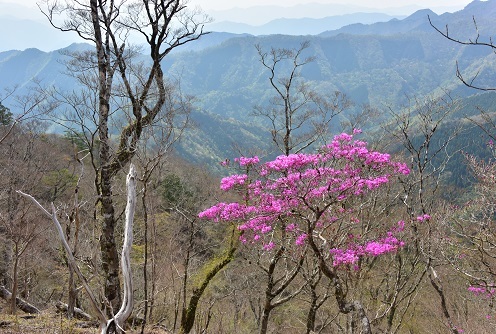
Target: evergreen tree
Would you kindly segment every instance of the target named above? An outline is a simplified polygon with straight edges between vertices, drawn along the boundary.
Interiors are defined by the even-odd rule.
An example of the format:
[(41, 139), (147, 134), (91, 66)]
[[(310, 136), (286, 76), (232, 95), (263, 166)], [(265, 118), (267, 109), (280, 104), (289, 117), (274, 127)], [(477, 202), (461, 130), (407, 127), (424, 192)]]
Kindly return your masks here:
[(13, 115), (10, 111), (10, 109), (6, 107), (0, 102), (0, 125), (2, 125), (4, 126), (12, 124), (13, 120)]

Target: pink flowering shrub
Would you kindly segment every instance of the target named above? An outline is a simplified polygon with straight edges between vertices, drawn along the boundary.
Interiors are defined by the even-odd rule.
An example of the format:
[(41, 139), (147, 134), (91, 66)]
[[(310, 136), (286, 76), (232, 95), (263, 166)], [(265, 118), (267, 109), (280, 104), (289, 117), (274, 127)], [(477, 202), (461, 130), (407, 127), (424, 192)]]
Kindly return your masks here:
[(491, 298), (495, 296), (496, 290), (495, 288), (489, 288), (478, 286), (470, 286), (469, 285), (468, 290), (476, 296), (482, 296), (487, 298)]
[(425, 222), (431, 219), (431, 216), (427, 214), (425, 214), (417, 217), (417, 221), (421, 222)]
[[(240, 240), (244, 243), (261, 243), (263, 249), (269, 251), (284, 239), (292, 239), (295, 247), (304, 247), (308, 242), (320, 243), (324, 240), (335, 267), (346, 265), (355, 265), (362, 256), (377, 256), (395, 251), (404, 245), (396, 236), (404, 229), (404, 222), (400, 222), (381, 236), (376, 234), (373, 240), (358, 236), (350, 238), (344, 243), (339, 241), (342, 235), (346, 235), (361, 224), (352, 207), (344, 210), (345, 204), (351, 203), (386, 184), (396, 177), (409, 174), (409, 170), (405, 164), (393, 161), (389, 154), (368, 150), (366, 142), (354, 139), (353, 135), (343, 133), (334, 137), (331, 143), (321, 148), (317, 153), (309, 154), (302, 153), (278, 156), (275, 160), (260, 164), (258, 157), (242, 157), (234, 161), (247, 172), (243, 174), (235, 174), (221, 180), (221, 188), (226, 191), (238, 191), (244, 198), (238, 203), (220, 203), (200, 213), (198, 217), (216, 222), (235, 222), (242, 233)], [(341, 228), (346, 225), (352, 226), (347, 229)]]

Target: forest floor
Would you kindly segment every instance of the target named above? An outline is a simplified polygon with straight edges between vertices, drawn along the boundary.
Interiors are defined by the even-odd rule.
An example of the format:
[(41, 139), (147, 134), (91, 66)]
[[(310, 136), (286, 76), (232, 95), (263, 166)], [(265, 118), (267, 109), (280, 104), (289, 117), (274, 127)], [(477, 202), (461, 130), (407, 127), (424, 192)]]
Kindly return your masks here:
[[(97, 322), (92, 322), (77, 320), (67, 320), (64, 315), (57, 311), (55, 307), (48, 308), (44, 310), (39, 314), (35, 315), (27, 314), (19, 310), (16, 315), (6, 314), (9, 308), (4, 301), (0, 299), (0, 334), (95, 334), (99, 333)], [(144, 329), (146, 334), (168, 334), (169, 332), (155, 326)], [(128, 330), (126, 333), (133, 334), (141, 333), (141, 328)]]

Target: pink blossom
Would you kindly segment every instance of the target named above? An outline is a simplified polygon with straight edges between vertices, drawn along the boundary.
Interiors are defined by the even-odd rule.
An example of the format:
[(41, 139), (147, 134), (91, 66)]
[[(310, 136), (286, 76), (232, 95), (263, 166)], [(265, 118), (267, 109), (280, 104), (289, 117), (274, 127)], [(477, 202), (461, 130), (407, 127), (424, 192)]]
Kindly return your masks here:
[(354, 264), (358, 262), (359, 258), (359, 251), (352, 249), (348, 249), (344, 250), (340, 249), (331, 249), (330, 252), (333, 256), (333, 266), (337, 267), (343, 265)]
[(366, 253), (373, 256), (377, 256), (397, 250), (397, 246), (393, 244), (388, 243), (384, 243), (372, 241), (366, 245), (365, 250)]
[(469, 291), (475, 294), (476, 295), (480, 295), (485, 293), (486, 291), (486, 289), (482, 287), (469, 286), (468, 288), (468, 292)]
[(392, 164), (395, 168), (395, 171), (400, 174), (407, 175), (409, 175), (410, 171), (407, 165), (403, 163), (399, 162), (396, 162)]
[(270, 241), (272, 242), (268, 242), (270, 243), (264, 245), (263, 248), (264, 250), (268, 251), (272, 250), (275, 246), (274, 242)]
[(264, 234), (265, 234), (271, 231), (272, 229), (272, 227), (268, 225), (263, 225), (260, 229), (260, 231)]
[(307, 238), (307, 234), (303, 233), (304, 234), (299, 235), (296, 240), (295, 243), (297, 245), (304, 245), (305, 241)]
[(222, 178), (220, 188), (225, 191), (229, 190), (235, 186), (238, 185), (243, 185), (246, 181), (248, 177), (245, 173), (241, 175), (232, 175), (228, 177)]
[(289, 232), (295, 230), (297, 227), (297, 225), (292, 223), (292, 224), (287, 225), (286, 227), (286, 231)]
[(344, 249), (335, 248), (330, 250), (331, 255), (333, 255), (333, 266), (337, 267), (344, 265), (355, 265), (362, 256), (378, 256), (396, 251), (400, 248), (404, 246), (404, 242), (397, 239), (393, 234), (393, 232), (388, 232), (386, 237), (377, 241), (370, 241), (363, 245), (353, 244)]
[(431, 216), (427, 214), (423, 214), (425, 215), (418, 216), (417, 219), (420, 223), (421, 222), (427, 221), (431, 219)]
[(246, 157), (240, 157), (235, 159), (235, 161), (239, 163), (240, 167), (241, 166), (255, 165), (259, 163), (259, 159), (258, 156), (255, 156), (250, 158)]

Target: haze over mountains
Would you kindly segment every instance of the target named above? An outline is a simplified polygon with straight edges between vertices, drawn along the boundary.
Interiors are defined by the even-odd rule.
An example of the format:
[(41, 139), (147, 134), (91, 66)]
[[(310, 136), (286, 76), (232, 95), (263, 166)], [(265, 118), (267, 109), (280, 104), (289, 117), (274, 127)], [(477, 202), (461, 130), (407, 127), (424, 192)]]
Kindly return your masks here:
[[(292, 19), (303, 18), (321, 18), (333, 16), (340, 16), (357, 13), (380, 13), (392, 16), (407, 16), (421, 9), (426, 9), (418, 5), (412, 6), (406, 6), (399, 2), (396, 6), (387, 8), (381, 8), (372, 2), (367, 6), (359, 6), (348, 3), (347, 4), (339, 3), (320, 3), (316, 2), (285, 7), (268, 5), (262, 6), (254, 6), (246, 8), (235, 8), (219, 11), (209, 11), (209, 14), (218, 22), (226, 21), (243, 23), (255, 26), (259, 26), (280, 18)], [(439, 14), (446, 12), (453, 12), (464, 8), (459, 6), (442, 6), (436, 5), (430, 9)]]
[[(429, 25), (428, 15), (436, 26), (443, 27), (447, 24), (452, 35), (463, 39), (474, 38), (476, 34), (472, 18), (476, 16), (481, 41), (489, 41), (489, 36), (496, 36), (494, 21), (496, 13), (496, 0), (484, 1), (474, 1), (461, 11), (439, 15), (430, 10), (421, 10), (403, 19), (397, 19), (371, 24), (358, 23), (327, 31), (324, 25), (321, 34), (308, 36), (270, 35), (265, 36), (237, 35), (226, 33), (212, 33), (172, 54), (165, 61), (165, 69), (170, 76), (180, 77), (182, 90), (197, 97), (193, 118), (199, 126), (188, 133), (179, 150), (188, 159), (212, 165), (234, 154), (231, 145), (236, 144), (242, 148), (257, 147), (264, 148), (267, 144), (267, 132), (262, 121), (250, 116), (255, 104), (266, 104), (273, 94), (269, 86), (266, 73), (260, 62), (254, 45), (259, 44), (267, 51), (270, 47), (283, 48), (295, 48), (305, 41), (310, 41), (310, 48), (305, 51), (307, 55), (316, 56), (316, 61), (303, 68), (302, 77), (317, 91), (323, 94), (331, 94), (335, 91), (345, 92), (357, 106), (342, 116), (342, 120), (366, 104), (383, 111), (390, 107), (398, 110), (408, 103), (408, 97), (442, 94), (448, 89), (456, 97), (469, 97), (478, 92), (465, 87), (455, 76), (455, 65), (457, 60), (464, 75), (469, 78), (479, 73), (478, 84), (496, 86), (496, 61), (490, 49), (465, 46), (446, 40)], [(18, 84), (18, 94), (29, 92), (33, 79), (40, 80), (43, 85), (52, 85), (69, 90), (77, 89), (76, 81), (64, 74), (64, 53), (91, 47), (83, 44), (73, 44), (60, 51), (44, 52), (36, 49), (0, 52), (0, 90)], [(7, 99), (4, 104), (12, 108)]]
[(241, 23), (229, 21), (215, 22), (208, 26), (209, 29), (216, 32), (245, 33), (256, 35), (285, 34), (286, 35), (315, 35), (327, 30), (334, 30), (354, 23), (369, 24), (380, 22), (386, 22), (394, 18), (405, 18), (404, 14), (395, 16), (381, 13), (353, 13), (351, 14), (336, 15), (322, 18), (283, 18), (272, 20), (262, 25), (257, 26)]
[[(403, 18), (422, 8), (417, 6), (400, 6), (380, 10), (372, 5), (368, 7), (356, 6), (348, 4), (326, 4), (313, 3), (309, 4), (284, 7), (266, 5), (207, 12), (215, 21), (208, 26), (208, 30), (216, 32), (245, 33), (256, 35), (281, 34), (298, 35), (318, 34), (324, 31), (338, 29), (346, 25), (357, 23), (367, 24), (387, 21), (393, 18)], [(36, 6), (26, 7), (19, 3), (0, 3), (0, 51), (17, 50), (23, 50), (27, 48), (37, 48), (43, 51), (50, 51), (62, 48), (80, 40), (76, 34), (59, 32), (50, 25), (45, 17)], [(433, 12), (440, 13), (462, 9), (457, 6), (432, 7)]]

